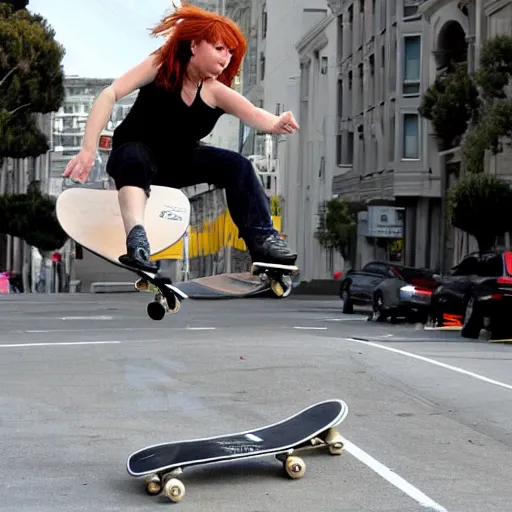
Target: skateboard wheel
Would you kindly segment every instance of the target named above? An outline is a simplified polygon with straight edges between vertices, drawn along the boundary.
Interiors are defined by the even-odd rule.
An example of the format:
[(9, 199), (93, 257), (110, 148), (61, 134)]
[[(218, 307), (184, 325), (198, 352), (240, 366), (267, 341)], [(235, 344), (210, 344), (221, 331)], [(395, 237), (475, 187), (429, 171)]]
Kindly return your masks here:
[(135, 286), (136, 289), (141, 292), (145, 292), (149, 291), (149, 282), (146, 280), (141, 278), (136, 281)]
[(145, 487), (147, 494), (152, 495), (156, 495), (160, 493), (162, 489), (162, 484), (160, 478), (156, 475), (152, 475), (148, 477), (147, 477), (145, 481)]
[(171, 302), (168, 301), (168, 308), (169, 312), (173, 314), (178, 313), (178, 310), (179, 312), (181, 306), (181, 302), (177, 296), (173, 295), (173, 299), (175, 299)]
[(297, 479), (301, 478), (304, 474), (306, 470), (306, 466), (304, 461), (300, 458), (295, 456), (289, 456), (285, 461), (284, 465), (286, 473), (293, 479)]
[(185, 493), (185, 486), (181, 481), (176, 478), (171, 478), (165, 482), (164, 491), (168, 498), (173, 502), (179, 502), (184, 497)]
[(326, 439), (325, 437), (325, 442), (328, 446), (329, 452), (333, 455), (340, 455), (344, 447), (343, 439), (341, 435), (335, 429), (330, 429), (327, 434)]
[(283, 276), (282, 278), (281, 285), (283, 286), (284, 290), (283, 298), (289, 296), (291, 292), (292, 288), (292, 278), (289, 276)]
[(270, 286), (276, 297), (283, 297), (285, 292), (285, 289), (281, 282), (276, 280), (271, 280)]
[(155, 301), (150, 303), (147, 306), (147, 313), (150, 318), (155, 321), (163, 319), (166, 313), (165, 307), (159, 302)]

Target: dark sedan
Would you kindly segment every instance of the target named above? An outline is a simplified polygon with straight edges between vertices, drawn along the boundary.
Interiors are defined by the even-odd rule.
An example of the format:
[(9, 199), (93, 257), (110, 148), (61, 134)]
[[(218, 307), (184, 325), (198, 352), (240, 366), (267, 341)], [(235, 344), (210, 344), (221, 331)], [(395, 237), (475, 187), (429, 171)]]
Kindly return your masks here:
[(483, 327), (488, 327), (494, 340), (512, 336), (512, 322), (509, 317), (512, 307), (512, 251), (491, 251), (486, 253), (472, 253), (467, 256), (446, 275), (442, 277), (441, 283), (432, 296), (430, 310), (431, 323), (436, 326), (443, 326), (446, 322), (447, 317), (454, 317), (459, 318), (462, 325), (461, 336), (469, 338), (478, 338), (480, 332)]
[(405, 266), (389, 262), (375, 261), (367, 264), (360, 270), (350, 270), (344, 275), (340, 285), (340, 297), (343, 302), (343, 313), (352, 314), (354, 305), (370, 305), (373, 309), (373, 319), (377, 321), (383, 321), (389, 318), (393, 321), (398, 317), (404, 317), (426, 323), (432, 291), (438, 286), (436, 275), (430, 270)]

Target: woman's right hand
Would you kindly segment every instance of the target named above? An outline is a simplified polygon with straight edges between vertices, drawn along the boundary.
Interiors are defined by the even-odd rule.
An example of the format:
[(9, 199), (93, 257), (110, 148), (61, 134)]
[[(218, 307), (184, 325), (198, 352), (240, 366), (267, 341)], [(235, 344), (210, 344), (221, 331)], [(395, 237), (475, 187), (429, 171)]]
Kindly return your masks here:
[(68, 163), (62, 177), (69, 178), (73, 181), (79, 183), (85, 183), (88, 178), (95, 161), (95, 153), (86, 149), (82, 149), (79, 153), (72, 158)]

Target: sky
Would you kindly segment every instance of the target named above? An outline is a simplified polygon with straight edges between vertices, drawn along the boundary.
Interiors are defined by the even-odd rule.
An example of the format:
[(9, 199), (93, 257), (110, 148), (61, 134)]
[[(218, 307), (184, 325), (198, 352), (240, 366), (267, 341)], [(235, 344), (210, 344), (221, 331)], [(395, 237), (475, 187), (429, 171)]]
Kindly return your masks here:
[(57, 41), (65, 47), (66, 54), (63, 60), (65, 74), (94, 78), (116, 78), (144, 59), (147, 55), (162, 44), (164, 39), (151, 37), (149, 29), (156, 25), (164, 15), (172, 10), (174, 4), (179, 6), (180, 0), (29, 0), (28, 10), (43, 16), (55, 30)]

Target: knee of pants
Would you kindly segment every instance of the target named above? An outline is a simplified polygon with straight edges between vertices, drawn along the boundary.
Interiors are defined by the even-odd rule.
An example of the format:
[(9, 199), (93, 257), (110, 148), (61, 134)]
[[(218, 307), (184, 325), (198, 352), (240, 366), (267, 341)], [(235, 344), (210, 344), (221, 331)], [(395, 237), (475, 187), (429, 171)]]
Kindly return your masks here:
[(229, 169), (231, 176), (236, 175), (240, 180), (245, 181), (253, 179), (256, 177), (255, 171), (252, 163), (249, 159), (242, 155), (238, 153), (233, 153), (231, 157), (232, 163)]
[(150, 151), (144, 145), (137, 143), (129, 143), (121, 146), (112, 152), (107, 163), (106, 171), (113, 179), (118, 190), (125, 186), (134, 186), (144, 189), (148, 196), (151, 183), (156, 173), (156, 168), (152, 159)]

